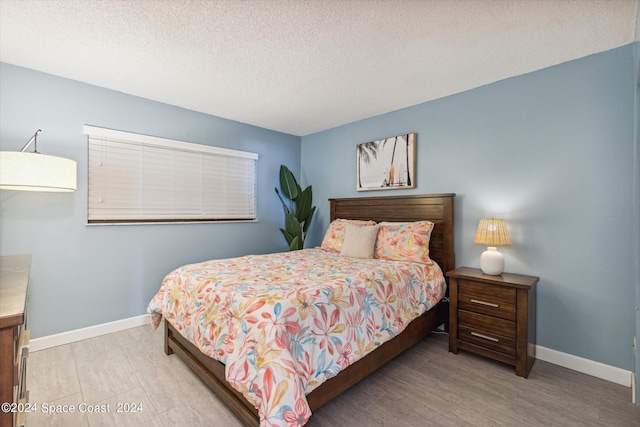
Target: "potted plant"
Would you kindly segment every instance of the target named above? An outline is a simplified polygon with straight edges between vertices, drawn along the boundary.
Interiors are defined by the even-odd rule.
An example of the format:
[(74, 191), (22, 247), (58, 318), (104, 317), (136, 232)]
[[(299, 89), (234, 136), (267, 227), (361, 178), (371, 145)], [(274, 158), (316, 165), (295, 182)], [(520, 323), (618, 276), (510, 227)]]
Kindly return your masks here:
[[(312, 205), (312, 186), (310, 185), (302, 190), (291, 171), (285, 165), (281, 165), (279, 174), (280, 188), (279, 192), (277, 187), (275, 190), (282, 204), (285, 216), (285, 228), (279, 228), (286, 240), (290, 251), (302, 249), (304, 246), (305, 237), (315, 211), (316, 207)], [(289, 201), (287, 202), (283, 199), (283, 195)]]

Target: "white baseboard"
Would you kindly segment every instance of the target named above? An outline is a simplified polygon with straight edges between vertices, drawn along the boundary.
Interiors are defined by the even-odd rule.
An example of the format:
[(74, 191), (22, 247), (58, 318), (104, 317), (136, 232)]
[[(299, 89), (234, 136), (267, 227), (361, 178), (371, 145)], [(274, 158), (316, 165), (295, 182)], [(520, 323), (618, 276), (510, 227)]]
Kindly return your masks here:
[[(537, 345), (536, 350), (536, 357), (540, 360), (554, 364), (615, 383), (628, 387), (632, 387), (633, 381), (633, 372), (569, 354)], [(148, 324), (150, 320), (149, 315), (142, 315), (130, 318), (56, 334), (30, 340), (30, 351), (33, 352), (111, 333)]]
[(536, 358), (540, 360), (554, 364), (589, 375), (628, 387), (632, 387), (632, 382), (633, 372), (608, 365), (595, 361), (544, 347), (536, 345)]
[(148, 314), (138, 316), (120, 320), (83, 328), (30, 340), (29, 351), (33, 352), (45, 349), (75, 342), (123, 330), (131, 328), (145, 325), (150, 323), (150, 318)]

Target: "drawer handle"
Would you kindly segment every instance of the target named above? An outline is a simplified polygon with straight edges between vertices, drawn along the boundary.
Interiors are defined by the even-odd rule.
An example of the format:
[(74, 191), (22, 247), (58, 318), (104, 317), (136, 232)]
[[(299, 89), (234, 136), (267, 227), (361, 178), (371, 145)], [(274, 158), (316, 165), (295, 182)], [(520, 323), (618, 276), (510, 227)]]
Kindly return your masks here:
[(469, 300), (473, 303), (484, 305), (496, 308), (499, 308), (499, 305), (497, 304), (487, 302), (483, 301), (476, 300), (474, 299)]
[(499, 342), (499, 339), (498, 339), (481, 334), (475, 332), (471, 332), (471, 335), (476, 337), (488, 340), (494, 342)]

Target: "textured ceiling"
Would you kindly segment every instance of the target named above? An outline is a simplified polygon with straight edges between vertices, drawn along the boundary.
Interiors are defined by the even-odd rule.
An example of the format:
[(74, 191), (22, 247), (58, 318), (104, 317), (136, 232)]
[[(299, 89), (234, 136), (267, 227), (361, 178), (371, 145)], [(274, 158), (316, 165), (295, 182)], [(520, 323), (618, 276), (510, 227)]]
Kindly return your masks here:
[(422, 0), (344, 0), (122, 1), (0, 0), (0, 61), (29, 68), (209, 114), (296, 135), (305, 135), (456, 93), (496, 81), (631, 43), (636, 33), (638, 0), (515, 0)]

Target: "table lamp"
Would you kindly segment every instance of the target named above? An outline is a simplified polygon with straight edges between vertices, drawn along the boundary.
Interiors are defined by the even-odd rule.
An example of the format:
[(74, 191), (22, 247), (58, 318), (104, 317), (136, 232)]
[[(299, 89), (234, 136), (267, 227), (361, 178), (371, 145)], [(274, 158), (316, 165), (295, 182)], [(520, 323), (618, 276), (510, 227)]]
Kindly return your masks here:
[(488, 249), (481, 254), (480, 267), (483, 273), (490, 275), (500, 275), (504, 270), (504, 257), (496, 248), (496, 246), (508, 246), (512, 245), (505, 219), (481, 219), (475, 236), (474, 243), (488, 246)]

